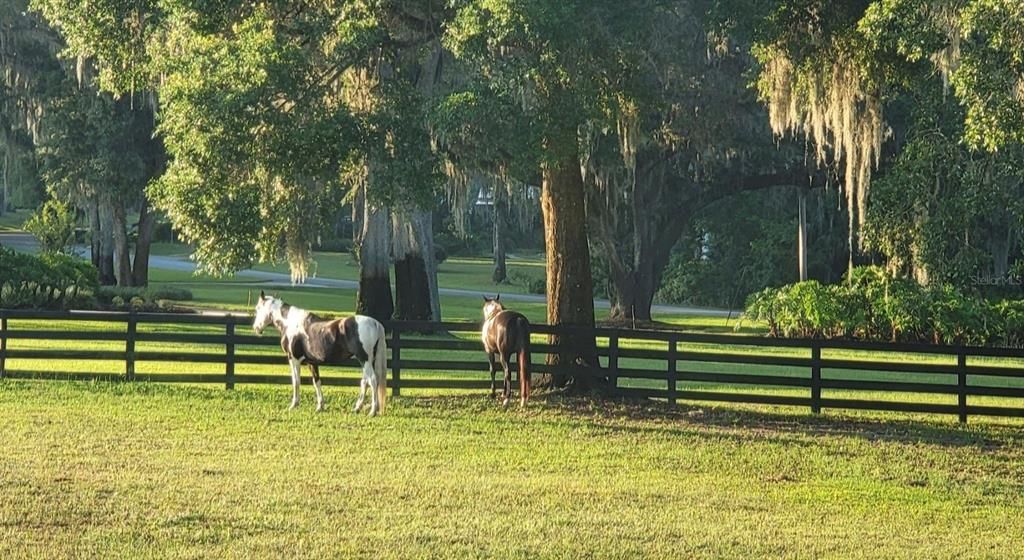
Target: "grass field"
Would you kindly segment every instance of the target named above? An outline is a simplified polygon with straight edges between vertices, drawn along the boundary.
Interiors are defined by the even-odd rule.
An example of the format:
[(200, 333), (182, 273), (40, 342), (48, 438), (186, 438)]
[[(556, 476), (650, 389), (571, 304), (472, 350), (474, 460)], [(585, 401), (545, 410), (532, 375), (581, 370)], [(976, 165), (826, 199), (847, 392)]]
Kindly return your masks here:
[[(440, 287), (492, 292), (524, 294), (528, 293), (521, 283), (510, 281), (499, 284), (493, 283), (491, 276), (493, 264), (490, 258), (482, 257), (456, 257), (452, 256), (438, 265), (438, 282)], [(315, 251), (313, 255), (316, 264), (310, 276), (335, 279), (359, 280), (359, 267), (350, 253), (344, 253)], [(530, 258), (513, 257), (508, 259), (508, 269), (510, 277), (525, 276), (541, 280), (545, 274), (543, 256)], [(187, 245), (167, 243), (157, 243), (153, 245), (153, 254), (168, 256), (187, 257), (191, 251)], [(274, 265), (266, 264), (256, 264), (252, 269), (288, 274), (289, 270), (285, 262)]]
[(0, 450), (0, 558), (41, 557), (434, 557), (747, 558), (751, 557), (914, 558), (1014, 557), (1024, 546), (1024, 440), (1019, 429), (994, 425), (964, 427), (870, 416), (817, 418), (770, 409), (678, 408), (551, 398), (527, 409), (503, 411), (479, 396), (392, 399), (387, 415), (373, 420), (336, 406), (319, 415), (303, 409), (289, 413), (280, 389), (224, 390), (194, 387), (0, 380), (0, 417), (5, 421)]
[(0, 218), (0, 232), (12, 232), (21, 231), (24, 223), (32, 213), (28, 210), (17, 210), (15, 211), (6, 211)]

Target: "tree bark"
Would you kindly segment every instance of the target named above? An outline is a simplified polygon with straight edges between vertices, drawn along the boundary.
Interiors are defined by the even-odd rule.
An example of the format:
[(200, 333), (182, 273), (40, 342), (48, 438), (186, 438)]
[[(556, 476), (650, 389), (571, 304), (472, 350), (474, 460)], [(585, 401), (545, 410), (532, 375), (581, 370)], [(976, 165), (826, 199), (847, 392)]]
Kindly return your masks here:
[(428, 287), (430, 297), (431, 317), (432, 321), (442, 321), (442, 316), (437, 275), (438, 271), (438, 265), (436, 257), (436, 249), (433, 237), (433, 211), (427, 210), (422, 213), (420, 225), (417, 229), (420, 244), (424, 257)]
[[(671, 256), (671, 251), (698, 211), (710, 204), (737, 193), (780, 185), (806, 185), (800, 171), (739, 176), (719, 180), (712, 184), (696, 183), (670, 172), (668, 156), (659, 150), (640, 150), (632, 180), (611, 186), (612, 192), (595, 188), (587, 190), (587, 205), (588, 221), (594, 239), (608, 262), (611, 306), (609, 318), (619, 321), (648, 321), (652, 319), (651, 306)], [(622, 200), (628, 200), (628, 207), (620, 205)]]
[(386, 208), (375, 208), (370, 204), (368, 197), (364, 197), (363, 229), (359, 249), (360, 276), (356, 307), (357, 313), (375, 318), (381, 321), (390, 320), (394, 312), (394, 304), (391, 291), (389, 270), (390, 264), (388, 245), (388, 212)]
[(100, 257), (100, 222), (98, 204), (95, 197), (88, 198), (87, 210), (90, 233), (90, 256), (93, 266), (99, 269)]
[(409, 212), (396, 212), (392, 214), (393, 236), (392, 244), (395, 270), (395, 318), (403, 320), (434, 320), (431, 292), (430, 270), (434, 270), (436, 283), (436, 267), (430, 267), (433, 256), (427, 252), (425, 245), (432, 245), (426, 238), (431, 235), (431, 218), (428, 211), (417, 210)]
[(112, 203), (115, 272), (118, 286), (127, 287), (133, 285), (132, 271), (127, 230), (126, 210), (122, 201), (118, 201)]
[(2, 196), (0, 196), (0, 217), (6, 212), (9, 202), (9, 182), (11, 159), (10, 135), (8, 133), (8, 138), (5, 143), (4, 165), (3, 172), (3, 185)]
[(97, 266), (99, 274), (99, 281), (101, 285), (115, 285), (117, 281), (114, 270), (114, 244), (113, 233), (114, 225), (113, 208), (109, 197), (103, 195), (99, 200), (97, 206), (99, 233)]
[(798, 186), (798, 255), (799, 281), (803, 282), (807, 280), (807, 217), (806, 204), (807, 190)]
[(495, 185), (494, 189), (492, 209), (493, 225), (493, 267), (492, 279), (495, 284), (507, 281), (506, 245), (506, 228), (507, 198), (502, 186)]
[[(573, 156), (545, 166), (542, 171), (542, 190), (541, 199), (545, 228), (547, 315), (548, 324), (571, 327), (593, 328), (594, 323), (593, 288), (587, 232), (584, 187), (577, 156)], [(593, 334), (575, 333), (562, 336), (550, 336), (550, 342), (560, 346), (558, 354), (548, 354), (547, 361), (548, 365), (560, 365), (571, 371), (553, 375), (540, 375), (538, 381), (538, 386), (564, 387), (571, 384), (582, 390), (590, 389), (598, 378), (593, 376), (600, 367), (596, 353), (596, 342)], [(572, 374), (573, 368), (579, 368), (580, 375)]]
[(352, 247), (358, 247), (361, 245), (364, 226), (364, 216), (366, 211), (365, 204), (365, 190), (359, 187), (353, 199), (351, 212), (352, 224)]
[(140, 211), (138, 229), (138, 238), (136, 243), (132, 274), (134, 286), (148, 286), (148, 275), (150, 251), (155, 229), (155, 218), (147, 199), (143, 195)]

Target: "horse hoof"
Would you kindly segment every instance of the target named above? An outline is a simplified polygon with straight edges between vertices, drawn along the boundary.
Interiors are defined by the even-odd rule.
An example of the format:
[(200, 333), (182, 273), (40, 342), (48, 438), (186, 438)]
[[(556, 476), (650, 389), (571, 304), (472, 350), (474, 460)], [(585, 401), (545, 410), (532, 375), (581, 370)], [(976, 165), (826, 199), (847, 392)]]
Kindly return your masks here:
[(316, 412), (319, 413), (324, 411), (324, 407), (321, 405), (316, 407)]
[(510, 400), (506, 398), (506, 399), (503, 400), (502, 405), (505, 409), (506, 408), (509, 406)]
[(288, 408), (289, 411), (294, 410), (298, 408), (298, 404), (296, 403), (292, 403)]

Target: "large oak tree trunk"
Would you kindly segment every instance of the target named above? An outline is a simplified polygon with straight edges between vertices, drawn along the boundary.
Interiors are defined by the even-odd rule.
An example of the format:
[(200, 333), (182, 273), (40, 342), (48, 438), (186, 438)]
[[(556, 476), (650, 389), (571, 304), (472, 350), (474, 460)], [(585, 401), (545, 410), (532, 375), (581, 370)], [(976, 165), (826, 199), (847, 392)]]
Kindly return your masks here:
[(420, 245), (424, 256), (428, 288), (430, 297), (431, 317), (432, 321), (442, 321), (442, 316), (437, 275), (438, 271), (438, 263), (436, 257), (436, 249), (433, 237), (433, 211), (427, 210), (422, 213), (420, 225), (417, 230)]
[(99, 239), (97, 265), (100, 285), (115, 285), (117, 281), (114, 270), (114, 237), (113, 233), (114, 225), (113, 206), (109, 196), (100, 196), (98, 203)]
[(798, 195), (798, 265), (799, 279), (802, 283), (807, 280), (807, 264), (808, 260), (807, 253), (807, 245), (808, 241), (807, 234), (807, 213), (806, 209), (807, 203), (807, 189), (801, 187), (797, 187)]
[(118, 286), (133, 286), (133, 281), (127, 227), (126, 211), (123, 202), (119, 200), (113, 203), (113, 226), (114, 248), (115, 270)]
[(352, 221), (352, 247), (358, 247), (361, 245), (364, 226), (365, 206), (365, 190), (361, 188), (357, 190), (352, 201), (351, 215)]
[(3, 184), (2, 195), (0, 195), (0, 215), (2, 215), (6, 212), (9, 202), (9, 187), (10, 167), (12, 159), (11, 154), (11, 147), (9, 135), (5, 143), (5, 148), (3, 174)]
[[(689, 226), (694, 215), (709, 204), (742, 191), (755, 190), (782, 184), (804, 184), (796, 173), (788, 173), (738, 176), (715, 184), (697, 184), (670, 172), (666, 155), (658, 151), (642, 150), (638, 153), (635, 174), (629, 180), (600, 189), (594, 185), (588, 191), (588, 219), (595, 242), (608, 262), (611, 305), (610, 318), (617, 321), (634, 322), (651, 321), (653, 298), (659, 287), (673, 247)], [(620, 204), (623, 200), (629, 200), (627, 207)]]
[[(593, 191), (588, 202), (588, 215), (595, 239), (609, 265), (609, 275), (611, 307), (609, 317), (615, 321), (646, 322), (652, 319), (651, 307), (673, 247), (689, 223), (691, 213), (687, 199), (679, 194), (684, 190), (668, 183), (667, 164), (657, 153), (642, 153), (638, 160), (635, 179), (620, 188), (628, 193), (628, 198), (617, 193), (611, 194)], [(628, 208), (618, 205), (623, 198), (632, 202)]]
[(132, 276), (134, 286), (148, 286), (148, 275), (150, 251), (155, 229), (155, 218), (151, 210), (147, 199), (143, 197), (140, 210), (138, 229), (138, 237), (135, 249)]
[(627, 278), (613, 283), (612, 287), (614, 294), (609, 315), (613, 320), (650, 322), (652, 318), (651, 309), (655, 290), (653, 277), (632, 273)]
[(390, 282), (390, 269), (388, 230), (388, 209), (375, 207), (369, 202), (368, 197), (364, 197), (363, 229), (359, 251), (360, 276), (356, 307), (357, 313), (370, 316), (381, 321), (390, 320), (394, 312), (394, 303), (392, 297)]
[(506, 245), (506, 232), (507, 194), (501, 186), (495, 186), (493, 196), (493, 267), (492, 280), (496, 283), (503, 283), (507, 278)]
[[(593, 328), (594, 322), (593, 288), (587, 232), (583, 182), (577, 157), (571, 157), (554, 164), (546, 165), (542, 171), (543, 182), (541, 199), (545, 228), (547, 315), (548, 324), (563, 326)], [(547, 363), (551, 365), (562, 365), (571, 371), (554, 375), (540, 375), (538, 379), (538, 386), (564, 387), (571, 383), (577, 388), (585, 390), (593, 386), (600, 366), (597, 360), (595, 337), (591, 334), (574, 333), (561, 336), (551, 336), (551, 342), (560, 346), (558, 354), (548, 354)], [(571, 370), (578, 367), (580, 375), (574, 375)]]
[(101, 237), (99, 211), (98, 205), (96, 197), (88, 198), (87, 211), (90, 234), (90, 258), (93, 266), (99, 269), (100, 257), (100, 235)]
[(427, 251), (432, 247), (431, 215), (428, 211), (417, 210), (410, 212), (397, 212), (392, 215), (393, 231), (393, 252), (395, 271), (395, 318), (403, 320), (428, 320), (435, 319), (431, 290), (431, 272), (433, 271), (436, 286), (436, 267), (430, 266), (434, 256)]

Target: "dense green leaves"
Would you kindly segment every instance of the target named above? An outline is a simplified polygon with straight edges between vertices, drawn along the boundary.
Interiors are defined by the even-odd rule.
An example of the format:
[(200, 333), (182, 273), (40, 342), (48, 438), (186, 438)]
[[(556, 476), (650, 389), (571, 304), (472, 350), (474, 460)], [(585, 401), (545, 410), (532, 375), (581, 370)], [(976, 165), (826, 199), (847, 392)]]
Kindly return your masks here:
[(924, 287), (910, 280), (892, 277), (877, 267), (855, 268), (850, 283), (826, 286), (812, 280), (764, 290), (753, 295), (747, 300), (746, 315), (749, 319), (765, 321), (773, 335), (806, 338), (851, 338), (880, 341), (904, 341), (951, 344), (973, 344), (1020, 345), (1021, 302), (1008, 301), (991, 304), (983, 299), (964, 293), (949, 285), (940, 284)]
[[(399, 51), (406, 49), (415, 60), (423, 34), (409, 31), (417, 26), (400, 22), (433, 17), (429, 2), (374, 2), (264, 3), (173, 0), (150, 3), (126, 3), (104, 0), (87, 5), (59, 0), (39, 0), (36, 5), (68, 38), (71, 53), (94, 58), (101, 69), (101, 86), (118, 93), (149, 87), (160, 100), (160, 132), (171, 158), (166, 175), (153, 188), (154, 201), (167, 212), (184, 239), (197, 245), (196, 258), (205, 270), (215, 273), (231, 272), (258, 260), (271, 261), (285, 255), (292, 267), (293, 278), (302, 279), (308, 271), (311, 244), (324, 215), (334, 215), (348, 188), (368, 184), (368, 196), (377, 203), (423, 205), (441, 180), (426, 129), (425, 105)], [(367, 166), (373, 167), (372, 179), (366, 182)]]
[(70, 252), (74, 243), (75, 223), (75, 216), (73, 210), (59, 200), (51, 199), (26, 221), (24, 228), (36, 238), (43, 253), (52, 254), (66, 254)]

